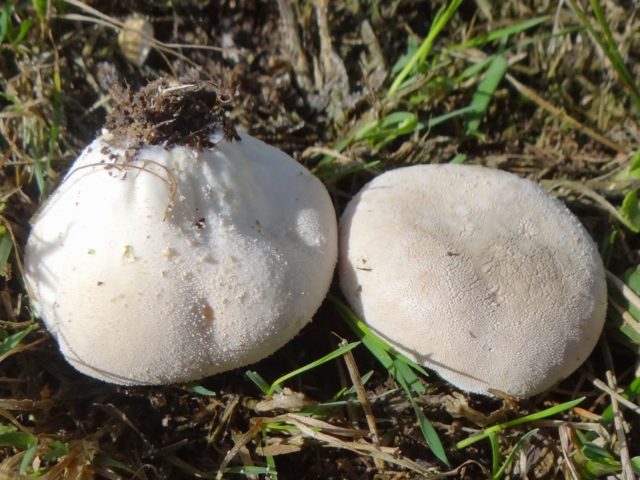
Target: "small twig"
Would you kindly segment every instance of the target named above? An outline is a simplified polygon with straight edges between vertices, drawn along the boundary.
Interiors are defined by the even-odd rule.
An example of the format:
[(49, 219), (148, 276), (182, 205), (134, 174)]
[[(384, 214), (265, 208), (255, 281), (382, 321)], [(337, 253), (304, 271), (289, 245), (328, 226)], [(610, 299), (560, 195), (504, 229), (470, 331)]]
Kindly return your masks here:
[[(373, 414), (372, 409), (361, 381), (361, 377), (354, 358), (351, 351), (346, 351), (343, 356), (352, 382), (354, 386), (360, 402), (363, 408), (373, 444), (379, 448), (380, 444), (375, 418)], [(383, 461), (377, 457), (373, 460), (379, 470), (384, 470), (385, 466)]]
[(640, 406), (639, 406), (625, 398), (612, 388), (597, 378), (593, 378), (592, 382), (597, 388), (606, 393), (611, 397), (615, 397), (616, 401), (623, 405), (635, 413), (640, 415)]
[[(354, 428), (359, 428), (357, 411), (355, 402), (347, 402), (345, 406), (348, 419), (351, 424)], [(345, 368), (344, 363), (340, 361), (340, 357), (335, 359), (340, 384), (346, 391), (349, 387), (349, 383), (345, 372)], [(344, 339), (341, 339), (340, 345), (346, 343)]]
[(245, 446), (259, 434), (263, 427), (263, 425), (272, 419), (260, 418), (250, 427), (250, 429), (238, 438), (234, 440), (235, 444), (226, 454), (218, 469), (216, 476), (216, 480), (222, 480), (226, 469), (229, 464), (239, 453), (241, 448)]

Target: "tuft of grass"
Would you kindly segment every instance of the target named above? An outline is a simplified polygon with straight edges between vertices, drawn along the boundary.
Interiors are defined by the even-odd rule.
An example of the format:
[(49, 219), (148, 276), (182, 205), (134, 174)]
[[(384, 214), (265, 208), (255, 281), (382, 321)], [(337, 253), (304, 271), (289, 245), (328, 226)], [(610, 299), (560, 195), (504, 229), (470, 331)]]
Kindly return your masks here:
[(427, 376), (426, 371), (419, 365), (412, 361), (404, 355), (398, 352), (374, 332), (355, 315), (345, 304), (335, 297), (331, 296), (330, 299), (348, 326), (375, 357), (398, 383), (405, 393), (412, 407), (424, 438), (436, 457), (446, 465), (450, 465), (443, 445), (436, 431), (416, 402), (414, 396), (426, 394), (426, 390), (415, 372)]
[(569, 3), (574, 11), (578, 16), (582, 24), (588, 31), (593, 39), (602, 49), (627, 91), (636, 111), (636, 115), (640, 113), (640, 89), (633, 76), (627, 67), (619, 51), (599, 0), (588, 0), (596, 21), (596, 25), (593, 24), (584, 8), (575, 0), (569, 0)]
[(420, 70), (423, 67), (436, 39), (445, 26), (447, 25), (461, 4), (463, 0), (452, 0), (451, 2), (439, 8), (435, 16), (428, 33), (424, 40), (413, 56), (410, 57), (405, 65), (396, 77), (390, 87), (387, 95), (390, 97), (396, 94), (398, 90), (410, 84), (414, 79), (407, 80), (407, 78), (414, 69)]
[(312, 370), (343, 355), (347, 352), (357, 347), (361, 342), (353, 342), (340, 347), (326, 355), (297, 369), (296, 369), (281, 376), (274, 381), (269, 385), (257, 372), (251, 371), (246, 372), (247, 377), (255, 383), (258, 388), (260, 388), (265, 395), (269, 396), (276, 392), (281, 392), (282, 390), (281, 384), (286, 381), (301, 374)]

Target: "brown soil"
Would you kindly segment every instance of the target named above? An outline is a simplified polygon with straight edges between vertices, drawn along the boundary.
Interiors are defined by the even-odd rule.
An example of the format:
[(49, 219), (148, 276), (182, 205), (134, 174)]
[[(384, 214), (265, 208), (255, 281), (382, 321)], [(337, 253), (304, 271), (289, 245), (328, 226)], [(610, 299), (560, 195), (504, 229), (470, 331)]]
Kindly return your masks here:
[(239, 139), (232, 122), (225, 116), (225, 107), (230, 102), (212, 82), (185, 78), (178, 82), (171, 82), (166, 76), (151, 82), (133, 94), (130, 88), (115, 87), (110, 91), (116, 102), (114, 107), (107, 117), (105, 127), (114, 137), (114, 141), (128, 147), (163, 144), (167, 146), (180, 145), (192, 146), (198, 149), (215, 146), (210, 137), (219, 129), (226, 140)]

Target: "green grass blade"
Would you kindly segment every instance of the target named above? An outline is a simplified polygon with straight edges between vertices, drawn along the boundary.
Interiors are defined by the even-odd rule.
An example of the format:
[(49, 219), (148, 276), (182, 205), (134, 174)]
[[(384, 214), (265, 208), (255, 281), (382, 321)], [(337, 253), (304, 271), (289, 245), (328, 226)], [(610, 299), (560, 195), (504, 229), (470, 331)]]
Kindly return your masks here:
[(204, 387), (194, 382), (190, 382), (185, 385), (185, 388), (190, 391), (199, 395), (211, 397), (213, 397), (217, 396), (216, 392), (215, 392)]
[(30, 326), (23, 330), (9, 336), (3, 340), (0, 344), (0, 357), (4, 356), (21, 343), (24, 338), (36, 328), (35, 324)]
[(451, 111), (441, 115), (430, 118), (427, 123), (422, 126), (432, 128), (453, 118), (465, 115), (473, 112), (474, 107), (471, 105), (465, 107)]
[(122, 462), (108, 456), (102, 454), (98, 454), (95, 458), (93, 463), (98, 466), (102, 466), (106, 467), (115, 468), (126, 472), (131, 475), (138, 475), (138, 472), (132, 469)]
[(405, 392), (414, 411), (424, 438), (434, 454), (438, 459), (448, 466), (450, 466), (450, 463), (446, 455), (446, 453), (441, 441), (436, 431), (424, 414), (421, 408), (416, 403), (410, 387), (402, 376), (396, 378), (401, 387)]
[(37, 443), (37, 438), (33, 435), (28, 433), (15, 431), (11, 431), (0, 434), (0, 446), (9, 446), (14, 448), (18, 450), (26, 450), (30, 448), (34, 443)]
[(40, 197), (43, 200), (45, 195), (46, 190), (45, 171), (42, 165), (44, 165), (46, 169), (46, 160), (38, 159), (33, 158), (33, 170)]
[[(332, 401), (338, 401), (338, 399), (352, 395), (356, 395), (356, 389), (353, 385), (348, 388), (344, 387), (337, 392), (332, 398)], [(361, 383), (364, 387), (373, 375), (375, 371), (371, 370), (361, 376)], [(326, 403), (321, 404), (326, 406)]]
[(18, 34), (10, 41), (13, 46), (19, 45), (24, 39), (31, 28), (33, 24), (33, 20), (27, 19), (21, 22), (19, 26)]
[(478, 434), (469, 437), (457, 443), (456, 448), (461, 449), (465, 448), (479, 441), (489, 437), (491, 434), (496, 433), (510, 427), (546, 418), (571, 409), (584, 401), (586, 397), (580, 397), (580, 398), (551, 407), (542, 411), (499, 424), (487, 428)]
[(37, 17), (40, 22), (44, 22), (46, 19), (47, 9), (49, 0), (32, 0), (33, 6)]
[(345, 176), (354, 174), (361, 171), (368, 170), (378, 167), (382, 162), (379, 160), (374, 160), (369, 162), (358, 164), (345, 165), (339, 164), (326, 164), (313, 170), (314, 175), (325, 181), (335, 181)]
[(489, 441), (491, 449), (492, 463), (492, 476), (496, 475), (499, 469), (500, 455), (500, 448), (499, 439), (497, 433), (491, 432), (487, 437)]
[(453, 0), (447, 6), (443, 6), (437, 13), (426, 37), (416, 52), (395, 79), (390, 88), (387, 97), (391, 97), (396, 93), (412, 70), (417, 66), (424, 62), (431, 50), (434, 42), (441, 31), (446, 25), (461, 4), (462, 0)]
[(37, 438), (34, 437), (34, 441), (25, 451), (19, 467), (19, 473), (24, 476), (27, 472), (27, 471), (32, 465), (36, 455), (38, 445)]
[(493, 480), (501, 480), (504, 475), (506, 470), (513, 461), (517, 452), (523, 447), (526, 442), (536, 434), (540, 430), (536, 428), (528, 432), (521, 437), (511, 450), (498, 470), (498, 471), (493, 474)]
[(70, 452), (69, 451), (68, 445), (58, 440), (53, 440), (47, 445), (48, 451), (42, 454), (42, 458), (46, 461), (52, 462), (57, 460)]
[(0, 45), (3, 43), (8, 31), (10, 23), (10, 6), (8, 2), (7, 2), (4, 7), (0, 12)]
[(421, 430), (426, 441), (438, 459), (449, 466), (449, 462), (441, 441), (437, 433), (422, 411), (415, 402), (412, 391), (421, 394), (425, 393), (425, 388), (412, 370), (416, 370), (425, 375), (424, 369), (394, 349), (380, 338), (368, 327), (341, 301), (333, 296), (329, 296), (330, 301), (332, 302), (348, 325), (354, 332), (360, 340), (387, 370), (398, 383), (405, 392), (413, 408)]
[(245, 376), (247, 376), (263, 393), (263, 394), (267, 395), (269, 391), (269, 385), (264, 378), (254, 371), (249, 370), (245, 372)]
[(426, 391), (422, 383), (409, 366), (404, 362), (396, 357), (393, 362), (393, 369), (392, 371), (394, 378), (402, 378), (406, 383), (409, 388), (418, 395), (422, 395), (426, 393)]
[(233, 467), (229, 467), (225, 469), (225, 473), (238, 474), (247, 476), (260, 475), (270, 475), (273, 477), (277, 477), (277, 472), (273, 471), (269, 466), (264, 467), (258, 466), (235, 466)]
[[(621, 395), (626, 399), (633, 402), (636, 398), (640, 397), (640, 377), (636, 377), (624, 390)], [(610, 404), (603, 412), (601, 416), (600, 422), (605, 424), (613, 422), (613, 408)], [(623, 410), (625, 405), (620, 405)]]
[(597, 22), (604, 35), (597, 31), (588, 17), (584, 9), (573, 0), (568, 0), (574, 12), (579, 16), (580, 21), (589, 32), (593, 38), (600, 46), (609, 60), (612, 66), (617, 73), (628, 92), (636, 110), (640, 113), (640, 92), (633, 78), (619, 53), (605, 17), (597, 0), (590, 0), (590, 3), (596, 17)]
[(620, 215), (624, 220), (627, 227), (635, 233), (640, 232), (640, 203), (638, 197), (637, 190), (632, 190), (625, 195), (623, 202), (619, 210)]
[(612, 308), (609, 309), (609, 319), (612, 325), (616, 327), (633, 344), (640, 345), (640, 309), (636, 302), (632, 301), (624, 294), (622, 289), (626, 286), (637, 296), (640, 291), (640, 267), (632, 267), (625, 272), (622, 280), (608, 279), (610, 298)]
[(505, 75), (508, 69), (508, 61), (503, 55), (496, 55), (490, 64), (488, 69), (483, 79), (479, 84), (474, 94), (470, 105), (472, 108), (471, 113), (467, 114), (466, 131), (467, 135), (477, 135), (481, 120), (486, 112), (494, 94)]
[(414, 112), (401, 111), (397, 111), (391, 113), (380, 119), (367, 122), (357, 129), (353, 137), (353, 141), (367, 141), (377, 149), (381, 148), (400, 136), (412, 133), (419, 125), (417, 116)]
[(348, 306), (334, 296), (330, 295), (329, 299), (338, 310), (342, 317), (362, 342), (388, 371), (394, 369), (394, 359), (397, 359), (423, 375), (428, 377), (428, 374), (421, 365), (416, 363), (401, 353), (397, 351), (374, 332), (351, 311)]
[(610, 61), (628, 89), (636, 108), (640, 110), (640, 90), (635, 82), (634, 78), (626, 66), (623, 59), (618, 50), (618, 48), (598, 0), (589, 0), (598, 24), (604, 35), (605, 42), (607, 46), (606, 51)]
[(390, 370), (393, 368), (393, 360), (389, 354), (390, 347), (378, 337), (341, 301), (330, 294), (329, 298), (348, 325), (365, 346), (377, 359), (381, 363), (385, 369)]
[(453, 52), (477, 47), (490, 42), (504, 39), (512, 35), (523, 32), (546, 22), (550, 18), (549, 14), (533, 18), (514, 25), (494, 30), (486, 34), (478, 36), (461, 43), (448, 48), (444, 53)]
[(3, 225), (0, 225), (0, 275), (6, 276), (6, 265), (13, 247), (13, 243), (11, 237), (9, 233)]
[[(265, 479), (277, 478), (277, 469), (274, 456), (272, 455), (265, 455), (265, 459), (267, 466), (268, 472), (264, 475), (266, 475)], [(263, 445), (268, 445), (268, 435), (267, 431), (263, 430), (262, 433), (262, 439)]]
[(280, 377), (272, 383), (267, 392), (267, 395), (271, 395), (275, 391), (280, 388), (280, 384), (289, 379), (319, 366), (338, 357), (360, 345), (361, 342), (353, 342), (346, 345), (342, 346), (330, 353), (302, 367), (288, 373)]
[(487, 68), (494, 59), (496, 55), (488, 55), (487, 57), (476, 62), (471, 64), (471, 65), (463, 70), (457, 77), (457, 81), (461, 82), (477, 75)]

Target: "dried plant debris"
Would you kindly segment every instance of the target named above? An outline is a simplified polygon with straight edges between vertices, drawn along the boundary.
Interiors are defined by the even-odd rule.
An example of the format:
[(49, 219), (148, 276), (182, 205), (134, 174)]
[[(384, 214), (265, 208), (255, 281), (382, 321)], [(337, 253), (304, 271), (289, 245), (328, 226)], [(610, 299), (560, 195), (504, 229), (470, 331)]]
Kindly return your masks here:
[(197, 149), (215, 146), (217, 132), (221, 132), (224, 138), (229, 140), (240, 139), (232, 123), (225, 115), (225, 108), (229, 103), (229, 98), (212, 82), (191, 81), (187, 79), (174, 83), (164, 77), (150, 83), (134, 94), (130, 88), (115, 87), (111, 93), (116, 100), (116, 105), (106, 119), (105, 127), (113, 136), (115, 142), (120, 143), (129, 148), (135, 148), (144, 145), (183, 145), (193, 147)]

